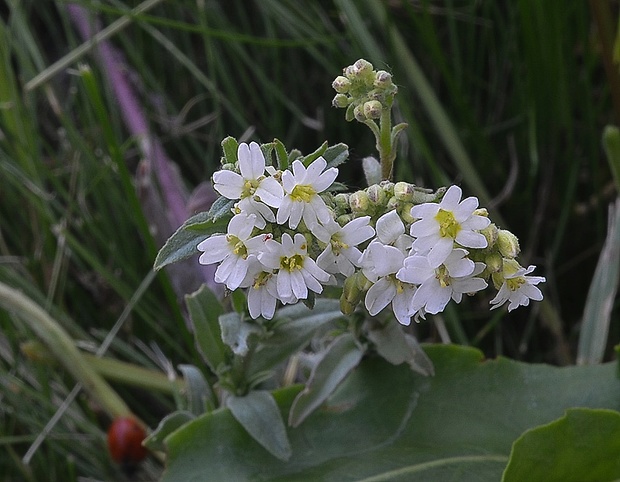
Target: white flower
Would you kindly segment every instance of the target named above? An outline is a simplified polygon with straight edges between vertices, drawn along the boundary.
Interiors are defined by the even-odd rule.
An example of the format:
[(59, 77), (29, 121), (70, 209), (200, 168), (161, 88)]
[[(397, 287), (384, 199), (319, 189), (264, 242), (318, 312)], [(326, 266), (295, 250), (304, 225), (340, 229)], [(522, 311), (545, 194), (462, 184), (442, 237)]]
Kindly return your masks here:
[(247, 276), (241, 284), (240, 287), (247, 287), (247, 300), (250, 316), (254, 319), (260, 316), (266, 319), (273, 319), (278, 298), (276, 279), (272, 271), (265, 271), (262, 265), (256, 258), (252, 258), (248, 270)]
[(321, 239), (321, 241), (326, 242), (327, 246), (317, 259), (317, 265), (329, 273), (334, 274), (339, 273), (348, 276), (352, 275), (359, 264), (362, 253), (356, 246), (371, 238), (375, 232), (373, 228), (368, 224), (370, 220), (370, 216), (366, 216), (354, 219), (342, 227), (336, 222), (331, 220), (323, 226), (329, 237), (328, 239)]
[(321, 293), (323, 289), (321, 282), (326, 283), (331, 276), (316, 265), (314, 260), (308, 255), (306, 238), (298, 232), (293, 238), (287, 233), (283, 233), (280, 243), (272, 239), (265, 243), (266, 250), (258, 254), (258, 258), (262, 265), (269, 270), (275, 270), (277, 297), (284, 303), (295, 303), (299, 300), (308, 298), (308, 289), (316, 293)]
[(485, 248), (487, 244), (486, 237), (475, 231), (483, 229), (491, 223), (487, 217), (473, 214), (478, 206), (478, 199), (474, 197), (469, 197), (461, 201), (462, 192), (460, 188), (454, 185), (449, 188), (440, 203), (426, 203), (415, 206), (411, 209), (411, 216), (418, 219), (411, 225), (410, 234), (417, 239), (413, 243), (413, 249), (421, 254), (428, 254), (429, 264), (434, 268), (439, 267), (446, 259), (453, 250), (455, 242), (462, 246), (472, 248)]
[(540, 301), (544, 298), (541, 290), (535, 285), (546, 281), (545, 277), (535, 276), (526, 276), (536, 268), (532, 264), (526, 269), (520, 266), (515, 262), (516, 267), (511, 263), (504, 262), (504, 281), (500, 289), (495, 297), (490, 302), (492, 309), (498, 308), (508, 301), (508, 311), (511, 311), (520, 306), (528, 306), (530, 300)]
[(227, 228), (227, 234), (214, 235), (199, 243), (197, 247), (202, 253), (199, 258), (199, 262), (205, 265), (217, 263), (221, 263), (216, 270), (214, 278), (215, 282), (226, 284), (227, 288), (231, 290), (238, 288), (246, 276), (251, 257), (271, 235), (263, 234), (250, 238), (255, 223), (255, 215), (238, 214), (231, 219)]
[(327, 162), (320, 156), (306, 168), (301, 161), (295, 160), (292, 165), (292, 172), (286, 169), (282, 174), (282, 183), (285, 193), (277, 213), (277, 224), (283, 224), (288, 220), (289, 228), (296, 229), (302, 217), (308, 229), (312, 230), (318, 220), (322, 223), (327, 223), (331, 215), (325, 203), (319, 194), (331, 186), (338, 174), (338, 169), (332, 167), (326, 170)]
[(401, 324), (408, 325), (412, 314), (411, 305), (412, 297), (415, 291), (415, 286), (398, 280), (395, 275), (402, 267), (405, 256), (402, 250), (394, 246), (387, 245), (376, 239), (374, 239), (364, 252), (360, 261), (364, 275), (374, 284), (368, 289), (365, 298), (365, 305), (370, 315), (374, 316), (390, 304), (396, 317)]
[(414, 313), (421, 310), (425, 313), (436, 314), (442, 311), (451, 299), (459, 303), (464, 293), (472, 293), (486, 288), (487, 284), (482, 278), (474, 277), (484, 271), (484, 263), (476, 263), (465, 257), (468, 251), (458, 248), (450, 253), (442, 265), (436, 268), (432, 267), (427, 256), (416, 254), (405, 259), (403, 268), (396, 275), (399, 280), (419, 285), (412, 299), (411, 308)]
[(411, 247), (413, 239), (405, 233), (405, 228), (401, 218), (395, 210), (393, 210), (379, 217), (376, 223), (376, 229), (377, 239), (384, 244), (394, 246), (398, 248), (405, 254)]
[(228, 170), (220, 170), (213, 174), (214, 189), (228, 199), (240, 199), (236, 206), (238, 211), (256, 215), (255, 224), (261, 229), (265, 227), (266, 221), (275, 222), (275, 217), (273, 212), (268, 206), (278, 209), (283, 197), (282, 185), (273, 177), (265, 176), (265, 159), (259, 145), (253, 141), (249, 146), (245, 142), (238, 145), (238, 162), (240, 173)]

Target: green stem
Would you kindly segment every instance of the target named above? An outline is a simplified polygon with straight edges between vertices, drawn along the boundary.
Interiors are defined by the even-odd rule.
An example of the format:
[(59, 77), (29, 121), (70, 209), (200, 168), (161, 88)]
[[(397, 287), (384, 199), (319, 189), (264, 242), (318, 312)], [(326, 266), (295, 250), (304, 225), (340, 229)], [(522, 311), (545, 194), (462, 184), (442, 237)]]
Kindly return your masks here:
[(18, 315), (49, 349), (65, 368), (82, 386), (113, 418), (123, 416), (131, 416), (131, 411), (124, 401), (92, 367), (84, 359), (79, 351), (75, 346), (74, 341), (62, 327), (51, 316), (32, 300), (19, 291), (12, 288), (0, 282), (0, 306), (7, 310)]
[(391, 106), (383, 108), (380, 119), (380, 136), (377, 140), (377, 147), (379, 151), (381, 168), (382, 170), (382, 180), (391, 180), (393, 172), (393, 165), (396, 155), (392, 145), (391, 110)]

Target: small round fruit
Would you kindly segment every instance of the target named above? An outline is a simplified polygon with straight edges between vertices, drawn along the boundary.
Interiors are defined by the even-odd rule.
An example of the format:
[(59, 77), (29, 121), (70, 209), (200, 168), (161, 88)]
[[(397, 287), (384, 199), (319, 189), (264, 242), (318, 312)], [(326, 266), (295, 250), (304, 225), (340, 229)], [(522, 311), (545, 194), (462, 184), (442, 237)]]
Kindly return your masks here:
[(141, 425), (134, 419), (130, 417), (121, 417), (114, 420), (108, 430), (107, 436), (108, 448), (112, 459), (124, 467), (128, 467), (135, 466), (146, 457), (147, 451), (142, 444), (146, 434)]

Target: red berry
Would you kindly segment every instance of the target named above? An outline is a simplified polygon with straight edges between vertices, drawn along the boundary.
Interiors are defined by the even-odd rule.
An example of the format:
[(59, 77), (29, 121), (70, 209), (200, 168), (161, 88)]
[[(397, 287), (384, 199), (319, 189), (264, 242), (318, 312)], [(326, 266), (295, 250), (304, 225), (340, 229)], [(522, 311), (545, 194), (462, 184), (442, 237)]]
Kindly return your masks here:
[(124, 467), (134, 466), (143, 460), (147, 454), (147, 450), (141, 445), (146, 435), (145, 431), (139, 423), (134, 419), (130, 417), (121, 417), (114, 420), (109, 429), (107, 434), (108, 448), (112, 459)]

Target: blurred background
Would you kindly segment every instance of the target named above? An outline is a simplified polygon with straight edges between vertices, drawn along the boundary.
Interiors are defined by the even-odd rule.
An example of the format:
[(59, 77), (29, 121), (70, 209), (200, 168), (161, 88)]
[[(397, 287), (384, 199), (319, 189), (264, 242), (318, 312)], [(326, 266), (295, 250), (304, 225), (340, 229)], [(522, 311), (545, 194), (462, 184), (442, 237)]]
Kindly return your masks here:
[[(520, 237), (522, 265), (537, 264), (536, 274), (545, 276), (545, 302), (507, 314), (504, 310), (488, 311), (491, 291), (447, 309), (439, 321), (452, 342), (477, 347), (487, 356), (564, 365), (575, 362), (586, 297), (607, 232), (608, 206), (618, 196), (601, 141), (604, 126), (616, 123), (620, 114), (618, 73), (611, 63), (618, 14), (616, 1), (376, 0), (271, 0), (93, 1), (9, 0), (0, 6), (0, 282), (18, 289), (47, 311), (84, 352), (95, 353), (104, 341), (109, 344), (105, 356), (167, 374), (180, 364), (193, 364), (205, 370), (186, 322), (182, 296), (195, 290), (210, 276), (192, 260), (154, 276), (151, 269), (156, 253), (168, 236), (189, 216), (207, 208), (213, 197), (208, 180), (221, 161), (220, 141), (227, 136), (263, 142), (279, 139), (287, 146), (309, 154), (324, 142), (349, 144), (351, 157), (338, 178), (352, 188), (363, 187), (361, 159), (374, 153), (374, 139), (365, 126), (344, 121), (344, 112), (331, 107), (332, 80), (360, 57), (391, 73), (399, 88), (395, 117), (408, 123), (396, 164), (395, 178), (434, 189), (456, 183), (490, 210), (493, 221)], [(36, 451), (28, 450), (75, 385), (75, 380), (40, 346), (30, 325), (8, 311), (0, 310), (0, 471), (7, 480), (121, 480), (125, 476), (106, 453), (104, 434), (109, 420), (97, 401), (80, 393)], [(176, 406), (173, 395), (113, 382), (122, 399), (151, 427)], [(610, 360), (619, 337), (618, 298), (612, 299), (611, 323), (604, 360)], [(434, 322), (411, 327), (422, 342), (445, 342)], [(151, 481), (162, 470), (158, 461), (150, 458), (134, 477)]]

